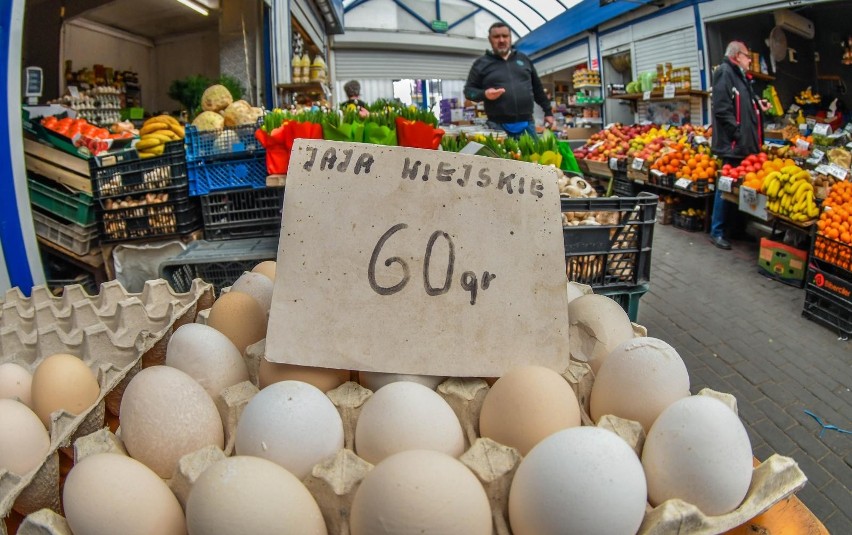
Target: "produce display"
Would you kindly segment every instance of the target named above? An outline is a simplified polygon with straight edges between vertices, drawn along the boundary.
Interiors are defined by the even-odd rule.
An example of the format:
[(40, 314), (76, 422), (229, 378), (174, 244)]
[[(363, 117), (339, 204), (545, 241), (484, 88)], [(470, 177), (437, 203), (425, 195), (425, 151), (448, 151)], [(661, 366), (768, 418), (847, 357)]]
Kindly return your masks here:
[(815, 202), (814, 187), (811, 181), (810, 173), (794, 165), (789, 165), (778, 170), (770, 172), (765, 178), (763, 190), (768, 197), (767, 210), (785, 216), (796, 222), (804, 222), (816, 218), (819, 214), (819, 209)]
[(852, 271), (852, 182), (840, 182), (832, 187), (828, 196), (823, 204), (825, 208), (817, 222), (818, 232), (814, 247), (814, 255), (818, 258), (837, 266), (847, 271)]
[[(495, 521), (505, 535), (591, 533), (605, 514), (621, 533), (670, 532), (687, 522), (707, 532), (724, 532), (748, 520), (805, 484), (804, 476), (792, 460), (775, 455), (754, 469), (749, 437), (730, 396), (706, 390), (692, 396), (687, 368), (673, 346), (645, 334), (612, 299), (568, 285), (572, 361), (564, 372), (521, 364), (496, 379), (454, 378), (433, 382), (426, 377), (383, 374), (391, 381), (374, 392), (361, 385), (369, 375), (271, 363), (265, 360), (266, 315), (271, 302), (272, 279), (255, 284), (276, 269), (267, 262), (256, 267), (213, 303), (199, 285), (192, 301), (152, 287), (134, 301), (121, 291), (112, 298), (135, 308), (125, 319), (116, 318), (123, 307), (100, 307), (92, 325), (123, 326), (114, 336), (124, 346), (139, 333), (132, 326), (149, 327), (157, 334), (145, 343), (128, 348), (130, 358), (116, 362), (111, 375), (99, 376), (96, 399), (88, 398), (75, 420), (91, 419), (94, 424), (74, 437), (74, 463), (64, 480), (56, 473), (25, 508), (22, 492), (42, 469), (27, 463), (26, 482), (0, 497), (0, 502), (30, 515), (22, 521), (75, 533), (232, 533), (234, 522), (247, 533), (287, 530), (301, 533), (371, 535), (394, 525), (392, 533), (491, 534)], [(103, 397), (121, 425), (120, 437), (103, 428)], [(64, 300), (50, 298), (57, 309), (83, 310), (86, 298)], [(65, 517), (39, 507), (62, 494)], [(36, 416), (19, 419), (35, 429), (44, 447), (44, 425)], [(3, 306), (3, 315), (27, 314), (26, 305), (12, 295), (17, 306)], [(547, 506), (554, 496), (582, 507), (580, 516), (571, 508)], [(263, 366), (275, 368), (276, 379), (259, 389)], [(51, 417), (54, 429), (71, 408), (66, 401)], [(76, 356), (69, 355), (90, 376), (91, 355)], [(18, 400), (2, 400), (18, 414), (31, 410)], [(154, 311), (166, 306), (174, 312), (162, 320)], [(65, 455), (50, 445), (49, 456)]]
[(160, 115), (147, 120), (139, 131), (140, 140), (133, 145), (141, 158), (148, 158), (158, 156), (163, 154), (166, 142), (183, 140), (185, 136), (185, 132), (183, 126), (175, 119), (168, 115)]

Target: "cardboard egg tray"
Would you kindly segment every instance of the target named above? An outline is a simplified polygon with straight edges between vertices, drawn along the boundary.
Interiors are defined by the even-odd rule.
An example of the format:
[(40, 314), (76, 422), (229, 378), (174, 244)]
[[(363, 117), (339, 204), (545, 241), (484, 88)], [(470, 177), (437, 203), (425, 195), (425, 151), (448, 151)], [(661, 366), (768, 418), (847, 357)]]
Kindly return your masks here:
[[(16, 288), (9, 290), (0, 302), (0, 363), (15, 362), (32, 372), (45, 358), (60, 352), (79, 356), (96, 374), (101, 389), (97, 400), (86, 412), (76, 415), (59, 410), (51, 415), (50, 448), (44, 464), (27, 474), (19, 476), (0, 469), (0, 519), (5, 518), (13, 508), (22, 515), (43, 509), (59, 511), (59, 450), (69, 446), (77, 439), (104, 427), (106, 409), (118, 416), (121, 395), (130, 378), (144, 366), (163, 362), (168, 341), (175, 328), (195, 320), (199, 309), (213, 305), (212, 285), (197, 279), (188, 293), (175, 294), (165, 280), (149, 281), (141, 293), (127, 293), (117, 280), (104, 283), (98, 296), (90, 296), (78, 285), (66, 287), (62, 297), (55, 297), (43, 286), (33, 288), (31, 297), (26, 297)], [(5, 522), (0, 522), (0, 533), (5, 533)]]
[[(741, 505), (734, 512), (719, 516), (706, 516), (695, 506), (680, 500), (669, 500), (654, 509), (649, 505), (639, 533), (649, 535), (678, 533), (713, 534), (721, 533), (745, 523), (803, 487), (807, 479), (792, 458), (774, 455), (754, 469), (751, 486)], [(479, 414), (489, 387), (483, 379), (450, 378), (436, 389), (458, 415), (465, 437), (466, 452), (459, 458), (481, 481), (491, 504), (494, 534), (511, 535), (508, 517), (508, 498), (514, 474), (522, 459), (517, 450), (479, 436)], [(330, 534), (348, 534), (349, 512), (357, 487), (373, 466), (353, 452), (355, 429), (361, 408), (373, 392), (354, 382), (348, 382), (327, 394), (338, 409), (344, 423), (344, 448), (332, 458), (315, 466), (311, 474), (303, 481), (316, 500), (323, 514)], [(233, 453), (236, 426), (243, 409), (257, 392), (257, 368), (265, 353), (265, 339), (248, 348), (246, 357), (249, 367), (251, 380), (225, 389), (216, 402), (224, 416), (226, 445), (224, 451), (216, 447), (207, 447), (186, 456), (181, 460), (174, 476), (167, 482), (182, 505), (186, 504), (192, 485), (206, 468)], [(588, 364), (572, 361), (564, 376), (574, 390), (581, 405), (583, 425), (594, 425), (588, 414), (593, 375)], [(75, 461), (95, 453), (108, 452), (126, 454), (120, 440), (106, 428), (78, 439), (75, 443)], [(51, 511), (39, 511), (25, 519), (19, 531), (20, 535), (37, 534), (64, 535), (70, 533), (64, 518)], [(606, 415), (597, 425), (609, 429), (623, 438), (640, 456), (645, 436), (640, 423)], [(733, 396), (704, 389), (699, 394), (719, 398), (736, 412), (736, 401)], [(636, 336), (644, 335), (644, 328), (636, 325)]]

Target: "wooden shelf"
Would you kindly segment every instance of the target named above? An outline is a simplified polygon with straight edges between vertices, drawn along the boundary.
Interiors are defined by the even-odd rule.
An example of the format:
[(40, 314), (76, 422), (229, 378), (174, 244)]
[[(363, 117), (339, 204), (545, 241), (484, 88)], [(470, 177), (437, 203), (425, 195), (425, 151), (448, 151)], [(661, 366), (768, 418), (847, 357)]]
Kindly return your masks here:
[(574, 89), (578, 90), (587, 89), (601, 89), (602, 87), (601, 85), (597, 84), (581, 84), (583, 85), (578, 85), (574, 86)]
[(761, 72), (755, 71), (749, 71), (749, 73), (754, 79), (766, 81), (771, 81), (775, 80), (775, 77)]
[[(710, 93), (706, 91), (694, 90), (676, 90), (674, 98), (663, 98), (663, 91), (659, 90), (660, 91), (653, 91), (648, 101), (671, 100), (694, 97), (706, 97), (710, 95)], [(644, 101), (644, 93), (631, 93), (631, 94), (611, 96), (606, 98), (621, 100), (634, 101)]]
[(293, 83), (277, 84), (276, 87), (278, 93), (282, 99), (283, 103), (287, 104), (291, 104), (293, 95), (298, 94), (322, 95), (325, 99), (330, 100), (331, 96), (331, 91), (329, 87), (326, 83), (318, 82), (308, 82), (306, 83)]

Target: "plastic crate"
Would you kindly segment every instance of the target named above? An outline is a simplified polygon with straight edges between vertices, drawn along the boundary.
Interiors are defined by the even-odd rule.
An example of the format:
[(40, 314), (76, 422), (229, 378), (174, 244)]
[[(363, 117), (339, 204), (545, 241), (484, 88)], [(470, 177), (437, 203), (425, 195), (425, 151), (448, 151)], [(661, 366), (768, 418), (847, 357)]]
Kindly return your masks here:
[(593, 288), (629, 288), (637, 286), (650, 280), (651, 250), (658, 199), (657, 195), (642, 192), (636, 197), (626, 197), (561, 199), (561, 212), (585, 212), (611, 219), (606, 224), (596, 225), (564, 226), (563, 232), (568, 280), (589, 285)]
[(284, 188), (260, 188), (211, 193), (200, 197), (205, 239), (214, 240), (268, 236), (279, 236), (284, 197)]
[(265, 149), (254, 135), (259, 124), (248, 124), (223, 129), (203, 131), (199, 131), (194, 125), (186, 125), (186, 136), (185, 140), (187, 161), (192, 162), (205, 159), (215, 159), (239, 157), (243, 157), (259, 152), (265, 153)]
[(822, 325), (837, 333), (840, 338), (847, 339), (852, 335), (852, 303), (847, 299), (842, 298), (836, 293), (809, 283), (805, 289), (805, 299), (802, 313), (804, 317)]
[(812, 261), (821, 269), (827, 272), (852, 280), (852, 245), (830, 238), (821, 234), (817, 233), (812, 241), (811, 256)]
[(249, 271), (260, 262), (277, 259), (278, 238), (259, 238), (213, 242), (202, 240), (191, 242), (185, 251), (176, 256), (161, 263), (159, 267), (160, 277), (166, 280), (176, 292), (188, 291), (194, 278), (200, 278), (214, 285), (217, 296), (222, 288), (232, 285), (245, 271)]
[(224, 161), (199, 161), (190, 163), (188, 167), (189, 175), (189, 190), (191, 196), (202, 195), (217, 191), (241, 188), (261, 188), (266, 187), (266, 180), (267, 174), (265, 154), (256, 154), (248, 158), (237, 159)]
[(607, 296), (616, 301), (627, 314), (632, 322), (637, 321), (640, 298), (649, 291), (649, 284), (645, 283), (633, 288), (612, 290), (604, 289), (598, 291), (599, 294)]
[(84, 192), (58, 189), (48, 184), (28, 177), (28, 187), (32, 204), (58, 217), (84, 226), (94, 223), (96, 219), (94, 201), (92, 196)]
[(170, 142), (165, 145), (163, 156), (140, 159), (135, 151), (125, 151), (119, 154), (111, 154), (99, 156), (90, 159), (90, 171), (95, 199), (102, 199), (152, 191), (170, 187), (187, 185), (187, 174), (185, 153), (181, 142)]
[(673, 214), (672, 222), (673, 226), (677, 228), (691, 232), (703, 231), (704, 225), (704, 221), (702, 217), (696, 216), (691, 216), (683, 215), (676, 211)]
[[(197, 202), (189, 198), (186, 188), (175, 188), (158, 193), (168, 193), (168, 200), (164, 202), (148, 203), (128, 207), (107, 209), (103, 208), (98, 211), (98, 222), (102, 242), (110, 242), (180, 235), (188, 233), (199, 228), (201, 223)], [(145, 194), (129, 198), (132, 202), (145, 202)]]
[(616, 177), (613, 180), (613, 194), (622, 197), (632, 197), (635, 195), (634, 186), (632, 182), (626, 179)]
[(40, 212), (32, 211), (34, 226), (37, 235), (74, 253), (81, 256), (88, 254), (92, 244), (98, 237), (98, 227), (95, 223), (85, 226), (74, 223), (64, 223)]

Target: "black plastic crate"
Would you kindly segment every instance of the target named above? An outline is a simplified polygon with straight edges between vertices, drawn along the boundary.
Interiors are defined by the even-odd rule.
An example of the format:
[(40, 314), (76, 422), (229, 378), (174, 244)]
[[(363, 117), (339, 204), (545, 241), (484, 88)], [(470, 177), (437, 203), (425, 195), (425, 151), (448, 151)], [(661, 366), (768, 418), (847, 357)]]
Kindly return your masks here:
[(186, 250), (176, 256), (161, 263), (159, 267), (160, 276), (168, 282), (176, 292), (188, 292), (194, 278), (200, 278), (214, 285), (217, 296), (223, 287), (231, 286), (245, 271), (249, 271), (261, 261), (277, 259), (278, 238), (257, 238), (214, 242), (199, 240), (190, 243)]
[(219, 192), (200, 196), (205, 239), (212, 240), (269, 236), (279, 236), (284, 197), (284, 188), (259, 188)]
[(837, 294), (809, 283), (805, 289), (805, 299), (802, 313), (804, 317), (822, 325), (837, 333), (840, 338), (848, 339), (852, 334), (852, 303), (847, 299), (842, 298)]
[(617, 175), (613, 180), (613, 194), (622, 197), (631, 197), (635, 196), (634, 185), (631, 181), (625, 178), (619, 178)]
[(817, 232), (811, 241), (810, 259), (818, 268), (830, 274), (838, 276), (847, 280), (852, 280), (852, 245), (830, 238)]
[(579, 212), (597, 216), (604, 224), (596, 225), (564, 226), (563, 231), (566, 259), (566, 269), (569, 280), (589, 285), (595, 288), (629, 288), (650, 281), (651, 251), (658, 199), (656, 195), (642, 192), (636, 197), (561, 199), (561, 212)]
[[(98, 220), (101, 237), (101, 242), (110, 242), (182, 235), (198, 229), (201, 225), (201, 220), (197, 200), (189, 198), (186, 186), (162, 191), (126, 197), (125, 203), (139, 203), (135, 205), (115, 208), (118, 201), (114, 202), (110, 199), (100, 201), (102, 207), (98, 212)], [(145, 195), (167, 195), (167, 200), (150, 202)]]
[(186, 159), (182, 141), (173, 141), (165, 144), (163, 156), (142, 159), (133, 151), (98, 156), (90, 159), (90, 172), (94, 199), (102, 199), (147, 192), (181, 185), (186, 186), (188, 182)]
[(704, 221), (702, 217), (698, 216), (693, 216), (683, 215), (676, 211), (675, 211), (673, 215), (672, 223), (674, 227), (691, 232), (696, 232), (703, 231), (704, 225)]

